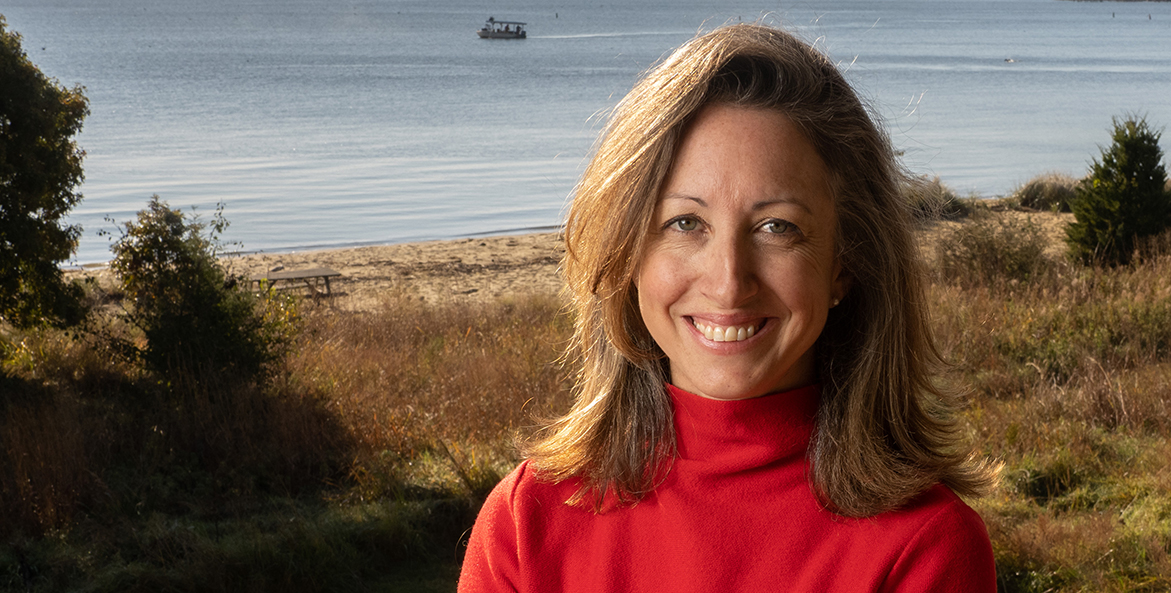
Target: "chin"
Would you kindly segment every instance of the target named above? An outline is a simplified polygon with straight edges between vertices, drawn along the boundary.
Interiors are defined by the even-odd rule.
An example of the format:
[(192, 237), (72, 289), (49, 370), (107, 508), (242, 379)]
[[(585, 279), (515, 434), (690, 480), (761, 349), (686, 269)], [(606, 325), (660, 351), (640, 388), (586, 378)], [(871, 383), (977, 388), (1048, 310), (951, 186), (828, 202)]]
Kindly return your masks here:
[(778, 391), (765, 386), (752, 384), (738, 384), (731, 382), (712, 381), (705, 384), (693, 385), (689, 388), (678, 385), (676, 386), (706, 398), (722, 400), (737, 400), (754, 398)]

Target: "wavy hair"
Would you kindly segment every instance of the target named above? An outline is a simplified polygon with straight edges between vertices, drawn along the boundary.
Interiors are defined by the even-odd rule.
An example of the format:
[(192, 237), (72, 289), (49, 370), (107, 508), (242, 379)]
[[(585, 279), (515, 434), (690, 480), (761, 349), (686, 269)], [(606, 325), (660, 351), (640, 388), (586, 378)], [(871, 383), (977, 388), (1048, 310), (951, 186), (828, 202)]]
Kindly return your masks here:
[(567, 252), (563, 265), (567, 292), (577, 319), (567, 361), (578, 366), (573, 409), (538, 432), (523, 448), (542, 478), (553, 482), (576, 477), (583, 483), (570, 504), (590, 503), (600, 512), (611, 503), (630, 504), (652, 489), (675, 455), (672, 404), (664, 386), (669, 377), (665, 359), (641, 319), (633, 280), (645, 247), (656, 202), (684, 130), (704, 105), (721, 104), (772, 110), (785, 115), (806, 134), (829, 170), (838, 220), (835, 250), (852, 281), (849, 293), (831, 312), (816, 346), (822, 393), (816, 431), (809, 448), (812, 486), (827, 507), (845, 516), (868, 516), (895, 508), (939, 481), (965, 496), (985, 493), (995, 481), (996, 468), (976, 459), (962, 443), (949, 396), (931, 380), (943, 364), (929, 327), (922, 266), (913, 240), (910, 214), (899, 191), (905, 179), (885, 133), (872, 120), (865, 106), (829, 59), (789, 33), (760, 24), (725, 26), (691, 40), (650, 71), (615, 108), (578, 186), (565, 226)]

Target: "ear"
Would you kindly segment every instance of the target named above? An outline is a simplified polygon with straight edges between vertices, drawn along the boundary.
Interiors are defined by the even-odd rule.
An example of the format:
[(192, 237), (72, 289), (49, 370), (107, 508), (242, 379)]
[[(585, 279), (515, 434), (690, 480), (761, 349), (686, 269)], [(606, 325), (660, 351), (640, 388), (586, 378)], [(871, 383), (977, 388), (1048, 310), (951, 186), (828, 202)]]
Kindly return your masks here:
[(842, 266), (840, 256), (835, 259), (833, 270), (833, 279), (831, 285), (831, 299), (834, 301), (840, 301), (844, 299), (848, 293), (853, 281), (852, 275)]

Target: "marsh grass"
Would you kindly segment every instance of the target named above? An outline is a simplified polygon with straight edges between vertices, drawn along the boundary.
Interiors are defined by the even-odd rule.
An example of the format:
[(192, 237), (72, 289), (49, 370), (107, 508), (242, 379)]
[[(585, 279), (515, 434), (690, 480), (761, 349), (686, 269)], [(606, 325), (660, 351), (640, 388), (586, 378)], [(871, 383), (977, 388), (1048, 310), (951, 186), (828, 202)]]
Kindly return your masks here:
[(945, 346), (954, 352), (956, 360), (972, 374), (977, 392), (988, 379), (997, 376), (1034, 376), (1043, 381), (1055, 381), (1061, 385), (1164, 361), (1171, 355), (1171, 259), (1160, 258), (1130, 267), (1116, 269), (1086, 268), (1057, 261), (1051, 273), (1037, 276), (1034, 282), (994, 281), (981, 285), (968, 278), (933, 286), (932, 293), (938, 332)]
[(79, 391), (101, 392), (118, 383), (121, 369), (108, 363), (90, 344), (71, 339), (54, 330), (31, 330), (0, 342), (4, 363), (0, 371), (0, 508), (6, 509), (0, 520), (0, 537), (15, 532), (40, 533), (72, 521), (78, 509), (91, 503), (100, 489), (99, 473), (110, 455), (103, 436), (108, 435), (110, 419), (92, 413), (92, 403), (78, 395)]
[(1008, 199), (1021, 207), (1033, 210), (1056, 212), (1071, 212), (1071, 204), (1076, 196), (1076, 189), (1079, 181), (1070, 175), (1056, 172), (1049, 172), (1036, 177), (1028, 181), (1013, 191)]
[[(6, 334), (0, 401), (0, 504), (0, 588), (34, 591), (452, 591), (462, 544), (484, 494), (518, 461), (511, 443), (539, 418), (569, 407), (569, 375), (556, 361), (572, 328), (554, 295), (472, 306), (434, 305), (392, 294), (379, 310), (354, 314), (323, 306), (305, 307), (296, 346), (263, 384), (190, 382), (178, 373), (161, 382), (103, 353), (101, 344), (55, 332)], [(942, 351), (955, 366), (945, 379), (970, 395), (963, 421), (980, 452), (1005, 463), (1002, 485), (994, 495), (971, 502), (990, 528), (1003, 591), (1171, 591), (1171, 307), (1171, 236), (1149, 241), (1131, 266), (1100, 270), (1037, 254), (1038, 234), (1027, 223), (996, 220), (997, 212), (983, 212), (940, 241), (955, 252), (934, 274), (928, 294)]]
[(144, 592), (171, 591), (402, 591), (401, 573), (424, 568), (432, 576), (445, 575), (441, 582), (404, 589), (418, 591), (447, 591), (453, 581), (454, 551), (434, 545), (440, 539), (457, 540), (473, 510), (453, 501), (425, 500), (391, 504), (383, 502), (340, 506), (285, 499), (238, 517), (213, 520), (203, 517), (155, 512), (139, 517), (131, 515), (110, 525), (84, 522), (65, 532), (53, 533), (37, 544), (9, 546), (0, 553), (0, 563), (16, 568), (6, 575), (11, 590), (26, 590), (12, 572), (22, 573), (31, 590), (70, 590)]
[[(1006, 462), (1003, 485), (995, 495), (973, 502), (990, 528), (1002, 591), (1162, 591), (1171, 589), (1171, 395), (1171, 254), (1165, 237), (1150, 241), (1132, 266), (1113, 268), (1086, 267), (1038, 255), (1033, 231), (1003, 222), (969, 223), (939, 245), (979, 243), (980, 249), (968, 249), (953, 270), (942, 269), (930, 291), (937, 334), (944, 353), (956, 366), (951, 380), (972, 394), (966, 418), (983, 453)], [(1035, 259), (1040, 273), (1020, 274), (1014, 261)]]
[(565, 403), (566, 375), (555, 361), (571, 330), (567, 318), (559, 314), (560, 304), (555, 297), (533, 298), (485, 307), (431, 306), (404, 297), (390, 301), (374, 314), (326, 314), (310, 319), (306, 331), (310, 336), (289, 363), (289, 373), (310, 390), (319, 392), (365, 451), (390, 451), (409, 456), (445, 443), (469, 442), (492, 443), (532, 423), (533, 413), (547, 413)]
[(535, 424), (535, 418), (551, 415), (568, 407), (568, 378), (557, 359), (571, 329), (556, 297), (546, 296), (502, 302), (482, 307), (432, 306), (404, 297), (390, 299), (377, 313), (319, 315), (309, 319), (306, 342), (288, 363), (290, 376), (309, 392), (318, 393), (354, 441), (351, 477), (356, 486), (350, 493), (368, 499), (421, 489), (482, 498), (517, 461), (513, 439)]
[(937, 177), (930, 179), (926, 177), (909, 179), (903, 189), (904, 199), (907, 203), (916, 217), (923, 220), (955, 220), (968, 216), (973, 210), (976, 199), (970, 198), (962, 198)]
[(1048, 241), (1042, 229), (1030, 219), (1023, 220), (998, 216), (985, 211), (938, 241), (935, 260), (938, 272), (944, 280), (969, 288), (995, 284), (1028, 282), (1050, 272), (1054, 264), (1045, 254)]
[(260, 383), (180, 367), (160, 377), (107, 352), (99, 338), (48, 331), (6, 335), (0, 411), (3, 458), (0, 464), (0, 502), (7, 511), (0, 519), (0, 588), (40, 591), (69, 590), (84, 583), (90, 591), (226, 590), (333, 591), (449, 590), (459, 567), (460, 545), (484, 496), (517, 461), (511, 441), (540, 415), (548, 415), (567, 402), (565, 373), (555, 359), (570, 329), (556, 297), (536, 297), (471, 308), (427, 306), (405, 297), (393, 297), (373, 313), (348, 313), (325, 307), (306, 307), (296, 348)]

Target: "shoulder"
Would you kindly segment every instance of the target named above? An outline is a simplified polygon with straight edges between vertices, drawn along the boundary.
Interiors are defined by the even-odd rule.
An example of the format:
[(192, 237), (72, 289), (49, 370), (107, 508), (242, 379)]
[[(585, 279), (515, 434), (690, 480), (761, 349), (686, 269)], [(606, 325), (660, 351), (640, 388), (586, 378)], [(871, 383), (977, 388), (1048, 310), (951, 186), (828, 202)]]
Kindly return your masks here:
[(518, 516), (525, 514), (523, 508), (536, 491), (541, 491), (534, 469), (527, 459), (515, 468), (495, 486), (486, 499), (478, 515), (473, 531), (473, 539), (482, 532), (497, 532), (503, 530), (507, 531), (515, 529)]
[(538, 479), (535, 467), (526, 460), (499, 482), (486, 499), (473, 526), (460, 576), (459, 592), (513, 591), (521, 588), (527, 577), (528, 550), (533, 542), (538, 542), (547, 533), (549, 510), (568, 507), (564, 504), (574, 486), (568, 482), (552, 483)]
[(533, 480), (534, 475), (529, 466), (528, 460), (522, 462), (497, 483), (486, 499), (482, 510), (481, 515), (486, 511), (491, 512), (499, 512), (511, 507), (512, 502), (521, 486), (522, 482), (526, 484)]
[(985, 526), (980, 516), (946, 486), (937, 485), (915, 498), (905, 509), (889, 513), (892, 520), (907, 520), (908, 538), (888, 577), (884, 591), (952, 591), (959, 592), (996, 591), (995, 567), (991, 545)]
[(510, 542), (516, 542), (517, 528), (514, 518), (513, 503), (517, 490), (526, 472), (527, 461), (519, 465), (493, 488), (480, 510), (470, 536), (458, 584), (458, 591), (463, 592), (515, 591), (518, 587), (520, 567), (515, 548)]
[(915, 497), (899, 510), (893, 513), (913, 515), (919, 520), (924, 522), (925, 526), (942, 522), (949, 523), (957, 522), (974, 527), (978, 526), (980, 531), (985, 532), (982, 520), (977, 513), (949, 488), (942, 484), (936, 484)]
[(573, 479), (556, 482), (541, 478), (535, 465), (527, 459), (521, 463), (496, 485), (487, 498), (480, 512), (477, 522), (505, 515), (516, 521), (535, 509), (546, 507), (551, 504), (562, 505), (575, 493), (580, 484), (579, 480)]

